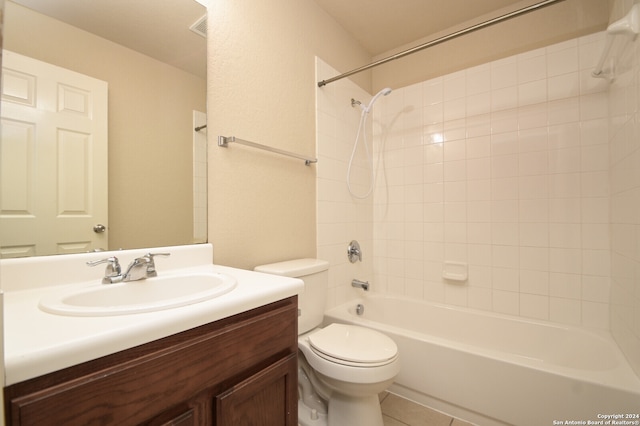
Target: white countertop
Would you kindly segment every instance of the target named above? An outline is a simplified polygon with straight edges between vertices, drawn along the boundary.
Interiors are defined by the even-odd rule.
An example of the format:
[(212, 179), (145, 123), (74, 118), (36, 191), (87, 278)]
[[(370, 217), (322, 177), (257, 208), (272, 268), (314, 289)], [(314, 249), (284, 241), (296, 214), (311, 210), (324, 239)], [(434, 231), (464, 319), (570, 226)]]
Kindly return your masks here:
[[(34, 269), (39, 276), (31, 280), (21, 275), (15, 264), (0, 266), (4, 294), (5, 385), (9, 385), (155, 340), (301, 293), (303, 289), (303, 282), (298, 279), (282, 277), (211, 264), (188, 265), (189, 262), (212, 258), (210, 245), (199, 245), (197, 249), (206, 251), (193, 256), (188, 249), (171, 247), (152, 250), (172, 252), (172, 265), (157, 258), (156, 263), (159, 276), (168, 266), (173, 273), (186, 266), (191, 271), (210, 271), (224, 273), (237, 278), (238, 284), (234, 290), (210, 300), (181, 307), (146, 313), (97, 317), (79, 317), (50, 314), (38, 309), (38, 303), (41, 297), (51, 291), (58, 291), (62, 280), (56, 273), (57, 266), (45, 274), (41, 269), (52, 265), (38, 265), (36, 260), (23, 262), (27, 268)], [(56, 256), (44, 260), (57, 261), (57, 257), (64, 257), (64, 263), (91, 260), (111, 256), (114, 252)], [(115, 252), (124, 265), (130, 260), (149, 250)], [(40, 277), (57, 277), (53, 285), (38, 286)], [(100, 267), (91, 273), (99, 283), (104, 268)], [(187, 264), (182, 263), (181, 256), (187, 259)], [(82, 264), (82, 271), (89, 269)], [(15, 283), (25, 279), (27, 283)], [(85, 275), (77, 278), (84, 281)]]

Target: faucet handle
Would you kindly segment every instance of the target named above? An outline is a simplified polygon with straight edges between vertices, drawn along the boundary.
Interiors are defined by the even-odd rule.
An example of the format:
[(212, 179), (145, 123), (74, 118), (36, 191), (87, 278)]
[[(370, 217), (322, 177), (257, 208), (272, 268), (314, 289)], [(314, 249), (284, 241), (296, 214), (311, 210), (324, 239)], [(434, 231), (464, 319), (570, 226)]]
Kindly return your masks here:
[(166, 252), (163, 253), (147, 253), (146, 257), (147, 256), (151, 258), (153, 258), (155, 256), (170, 256), (170, 253)]
[(107, 263), (105, 270), (105, 274), (102, 281), (104, 283), (111, 283), (115, 282), (113, 278), (121, 277), (121, 268), (118, 259), (114, 256), (103, 259), (94, 261), (90, 261), (86, 262), (87, 265), (92, 267), (100, 264)]
[(154, 257), (157, 256), (170, 256), (170, 253), (166, 252), (162, 253), (148, 253), (144, 256), (148, 259), (147, 270), (147, 277), (153, 277), (157, 276), (157, 272), (155, 266)]
[(352, 240), (349, 244), (347, 251), (348, 258), (351, 263), (355, 263), (357, 261), (362, 261), (362, 254), (359, 243), (355, 240)]

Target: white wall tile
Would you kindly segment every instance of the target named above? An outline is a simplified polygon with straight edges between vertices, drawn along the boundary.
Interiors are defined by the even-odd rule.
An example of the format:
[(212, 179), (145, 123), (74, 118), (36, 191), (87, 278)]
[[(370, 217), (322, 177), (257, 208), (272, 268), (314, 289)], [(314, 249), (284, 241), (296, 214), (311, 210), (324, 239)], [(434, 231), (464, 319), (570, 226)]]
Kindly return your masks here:
[[(519, 199), (519, 221), (522, 223), (541, 223), (547, 225), (548, 230), (549, 214), (549, 208), (548, 206), (549, 200), (545, 198), (532, 198), (528, 199)], [(521, 189), (521, 195), (524, 193)]]
[(497, 245), (494, 240), (491, 247), (491, 254), (492, 266), (497, 267), (515, 269), (519, 268), (519, 252), (514, 249), (512, 245)]
[[(469, 244), (467, 248), (468, 250), (468, 258), (470, 265), (481, 265), (485, 268), (481, 268), (483, 281), (482, 282), (482, 286), (491, 287), (491, 271), (490, 266), (492, 263), (492, 254), (491, 245), (487, 243), (488, 244)], [(476, 275), (478, 270), (476, 269)]]
[(423, 102), (425, 106), (428, 105), (442, 103), (444, 99), (443, 86), (443, 78), (436, 78), (431, 80), (425, 81), (422, 86), (423, 94)]
[(492, 310), (492, 291), (491, 289), (476, 287), (469, 287), (468, 292), (468, 306), (472, 308), (490, 311)]
[[(549, 247), (549, 224), (540, 222), (534, 223), (521, 222), (519, 225), (519, 243), (521, 247)], [(546, 266), (548, 267), (548, 262)]]
[(466, 101), (465, 105), (466, 109), (466, 116), (472, 116), (481, 115), (490, 112), (491, 108), (491, 92), (484, 92), (482, 93), (471, 94), (466, 97)]
[(491, 91), (491, 111), (498, 111), (513, 108), (518, 105), (518, 86), (508, 86), (510, 87), (497, 88)]
[(561, 273), (550, 273), (550, 279), (549, 292), (550, 296), (571, 299), (580, 299), (581, 295), (581, 276), (577, 274)]
[[(611, 294), (640, 294), (640, 290), (628, 290), (640, 266), (640, 162), (639, 123), (640, 90), (636, 77), (622, 76), (611, 85), (588, 76), (604, 45), (604, 37), (600, 34), (572, 40), (447, 75), (405, 88), (397, 88), (377, 105), (373, 115), (381, 122), (372, 145), (379, 150), (381, 137), (386, 137), (374, 200), (359, 203), (350, 198), (344, 180), (353, 137), (345, 137), (357, 127), (358, 115), (342, 117), (334, 111), (356, 88), (347, 95), (324, 90), (318, 101), (318, 151), (323, 161), (318, 164), (318, 254), (343, 250), (343, 242), (357, 232), (374, 249), (375, 265), (364, 266), (379, 291), (562, 323), (614, 329), (622, 336), (633, 332), (640, 347), (640, 320), (629, 320), (612, 308), (626, 298), (640, 306), (637, 296), (611, 298)], [(461, 259), (469, 263), (469, 281), (461, 284), (446, 283), (441, 276), (443, 260)], [(331, 288), (332, 303), (348, 296), (349, 288)], [(343, 254), (335, 254), (336, 269), (347, 275)], [(367, 180), (366, 169), (360, 165), (358, 179)], [(366, 223), (355, 225), (361, 215), (370, 217)], [(369, 216), (358, 208), (371, 209)]]
[(467, 201), (474, 201), (491, 200), (491, 179), (481, 179), (473, 180), (469, 179), (467, 182)]
[(582, 299), (586, 301), (605, 303), (610, 303), (611, 280), (610, 277), (599, 277), (586, 275), (582, 277)]
[(444, 143), (444, 161), (464, 160), (466, 157), (466, 141), (463, 139), (454, 140), (448, 141)]
[(524, 152), (519, 154), (518, 163), (519, 176), (538, 175), (546, 175), (548, 172), (548, 156), (546, 151), (535, 151), (533, 152)]
[(500, 60), (491, 63), (491, 86), (493, 91), (510, 86), (515, 86), (517, 83), (517, 62), (514, 56)]
[(550, 77), (575, 72), (577, 72), (579, 68), (579, 63), (577, 43), (573, 46), (568, 46), (567, 48), (559, 50), (553, 49), (548, 49), (547, 60), (547, 72)]
[(520, 269), (520, 290), (522, 293), (542, 295), (549, 295), (549, 271), (534, 270)]
[(580, 274), (582, 271), (582, 255), (581, 250), (570, 248), (561, 248), (551, 247), (549, 251), (550, 255), (550, 272), (573, 274)]
[(529, 51), (527, 55), (519, 55), (518, 58), (517, 65), (518, 81), (520, 84), (539, 80), (545, 80), (547, 76), (547, 57), (543, 52), (537, 51), (541, 53), (533, 55)]
[(549, 248), (545, 246), (520, 246), (520, 268), (530, 270), (545, 271), (549, 271)]
[(549, 176), (549, 191), (550, 199), (561, 198), (573, 198), (578, 197), (581, 193), (581, 175), (578, 173), (551, 173)]
[(518, 154), (507, 155), (493, 156), (491, 162), (491, 174), (492, 178), (497, 179), (518, 176)]
[(466, 70), (466, 87), (467, 95), (470, 96), (477, 94), (489, 92), (491, 89), (491, 67), (488, 63), (483, 65), (477, 66)]
[(580, 223), (549, 223), (549, 241), (550, 247), (561, 248), (573, 248), (577, 249), (582, 247), (582, 229)]
[(548, 78), (548, 99), (552, 101), (572, 97), (579, 96), (580, 92), (580, 80), (578, 71), (572, 73), (559, 75)]
[(565, 123), (577, 122), (580, 118), (580, 106), (579, 97), (572, 97), (570, 98), (554, 100), (550, 99), (547, 105), (549, 112), (549, 125), (553, 125)]
[(578, 300), (558, 298), (556, 297), (550, 297), (550, 311), (549, 320), (565, 324), (578, 325), (581, 323), (581, 302)]
[[(490, 222), (492, 217), (491, 212), (491, 208), (492, 204), (489, 199), (491, 195), (487, 197), (482, 200), (476, 200), (471, 197), (467, 203), (467, 217), (469, 222)], [(490, 195), (490, 190), (490, 188), (488, 191)]]
[(517, 223), (519, 218), (519, 203), (517, 199), (507, 199), (503, 200), (494, 198), (494, 199), (491, 203), (491, 219), (493, 223), (510, 222)]
[(444, 201), (447, 202), (466, 201), (466, 181), (454, 181), (450, 182), (444, 182)]
[[(548, 203), (547, 199), (549, 198), (549, 176), (546, 174), (541, 174), (539, 175), (519, 176), (518, 181), (518, 186), (519, 196), (521, 200), (534, 199), (538, 201), (541, 206), (547, 207)], [(546, 213), (545, 215), (545, 221), (546, 219)]]
[(518, 105), (521, 106), (541, 103), (547, 101), (547, 80), (537, 80), (524, 83), (518, 85)]
[(547, 320), (549, 317), (549, 299), (547, 296), (530, 294), (520, 293), (520, 300), (519, 313), (521, 316), (538, 319)]
[(579, 172), (581, 168), (581, 164), (580, 147), (569, 147), (571, 148), (566, 148), (551, 150), (549, 152), (549, 160), (548, 162), (549, 172), (553, 174)]
[(582, 321), (581, 322), (583, 326), (608, 330), (610, 327), (610, 312), (608, 303), (601, 303), (586, 301), (582, 301), (581, 308)]
[(580, 199), (581, 205), (581, 218), (583, 223), (590, 223), (609, 224), (610, 220), (610, 216), (609, 199), (606, 197), (593, 197), (587, 198), (585, 197)]
[(492, 295), (493, 296), (492, 303), (493, 309), (495, 312), (514, 315), (519, 315), (519, 293), (499, 290), (493, 290)]
[(444, 102), (465, 97), (466, 95), (466, 76), (465, 71), (460, 71), (444, 76), (443, 81), (443, 98)]

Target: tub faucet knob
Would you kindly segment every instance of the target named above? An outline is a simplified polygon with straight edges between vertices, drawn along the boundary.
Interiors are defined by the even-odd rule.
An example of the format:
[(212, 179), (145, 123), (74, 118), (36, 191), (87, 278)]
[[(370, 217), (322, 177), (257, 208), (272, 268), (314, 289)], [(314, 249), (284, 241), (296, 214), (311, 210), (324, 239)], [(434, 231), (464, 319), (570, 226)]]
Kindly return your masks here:
[(348, 247), (348, 251), (347, 252), (349, 260), (351, 263), (355, 263), (357, 261), (362, 261), (362, 253), (359, 244), (356, 240), (352, 240), (349, 245)]

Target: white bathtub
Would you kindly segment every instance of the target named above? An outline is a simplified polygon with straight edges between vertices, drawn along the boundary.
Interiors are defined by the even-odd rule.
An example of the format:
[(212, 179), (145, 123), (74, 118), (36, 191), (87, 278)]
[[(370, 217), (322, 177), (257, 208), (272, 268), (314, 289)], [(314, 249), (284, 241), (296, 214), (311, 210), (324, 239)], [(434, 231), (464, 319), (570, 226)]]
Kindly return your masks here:
[[(523, 425), (590, 424), (606, 423), (610, 415), (631, 415), (616, 419), (640, 423), (640, 381), (609, 334), (580, 328), (462, 308), (446, 306), (408, 299), (369, 295), (325, 312), (325, 321), (357, 324), (377, 329), (394, 339), (400, 350), (401, 370), (390, 391), (478, 425)], [(358, 302), (364, 306), (363, 316), (355, 314)]]

